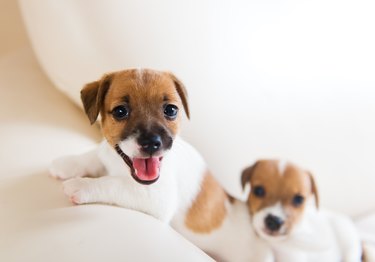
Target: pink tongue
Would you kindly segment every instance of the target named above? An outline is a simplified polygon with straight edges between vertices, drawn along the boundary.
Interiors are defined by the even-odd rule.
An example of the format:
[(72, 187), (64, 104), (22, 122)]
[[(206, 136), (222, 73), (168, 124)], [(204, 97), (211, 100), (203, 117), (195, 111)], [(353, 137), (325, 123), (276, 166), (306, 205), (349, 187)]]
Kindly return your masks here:
[(160, 161), (158, 157), (153, 157), (149, 158), (145, 158), (147, 159), (141, 158), (134, 158), (133, 161), (133, 165), (136, 171), (136, 176), (140, 179), (144, 181), (148, 181), (155, 180), (159, 175)]

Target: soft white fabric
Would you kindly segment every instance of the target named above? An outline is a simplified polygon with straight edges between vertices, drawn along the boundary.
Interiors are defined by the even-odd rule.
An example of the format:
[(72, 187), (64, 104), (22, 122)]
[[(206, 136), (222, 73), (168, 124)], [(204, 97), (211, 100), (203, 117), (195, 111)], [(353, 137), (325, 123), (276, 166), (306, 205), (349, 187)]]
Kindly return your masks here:
[(358, 219), (357, 218), (356, 225), (360, 234), (360, 236), (363, 242), (366, 259), (365, 261), (375, 261), (375, 214), (374, 212), (366, 215), (362, 215), (362, 217)]
[(183, 129), (183, 136), (202, 152), (216, 177), (235, 195), (240, 195), (239, 174), (243, 168), (259, 158), (279, 157), (288, 159), (310, 170), (315, 175), (320, 191), (323, 206), (355, 216), (375, 209), (375, 202), (362, 199), (375, 199), (373, 187), (375, 168), (373, 161), (375, 145), (375, 122), (374, 85), (375, 35), (370, 33), (375, 31), (375, 5), (373, 1), (343, 1), (329, 0), (307, 1), (199, 1), (148, 0), (134, 1), (57, 1), (41, 0), (37, 2), (20, 0), (20, 4), (33, 47), (42, 66), (53, 82), (79, 104), (79, 91), (84, 83), (97, 79), (105, 72), (131, 67), (149, 67), (174, 71), (186, 85), (190, 94), (192, 119)]
[(95, 141), (100, 141), (99, 128), (90, 125), (88, 120), (82, 111), (54, 88), (52, 84), (41, 71), (29, 47), (25, 47), (3, 57), (0, 61), (0, 80), (1, 92), (0, 115), (1, 122), (0, 127), (0, 139), (1, 143), (0, 152), (0, 158), (2, 162), (0, 172), (0, 177), (26, 175), (47, 167), (51, 161), (62, 154), (80, 153), (95, 145)]
[(53, 159), (61, 155), (80, 153), (94, 146), (100, 137), (98, 128), (90, 125), (86, 116), (80, 109), (55, 89), (41, 71), (29, 47), (25, 47), (0, 57), (0, 120), (0, 261), (18, 262), (27, 261), (185, 261), (210, 261), (209, 257), (166, 225), (148, 215), (133, 211), (110, 206), (96, 205), (73, 207), (63, 192), (61, 182), (49, 176), (47, 169)]
[(364, 215), (359, 219), (356, 222), (357, 227), (361, 235), (362, 240), (366, 243), (366, 246), (371, 247), (372, 254), (372, 256), (375, 260), (375, 213), (369, 213), (371, 214)]
[(174, 231), (168, 226), (150, 216), (126, 209), (99, 205), (89, 205), (65, 208), (56, 208), (27, 217), (28, 221), (22, 221), (11, 229), (5, 231), (6, 235), (0, 234), (0, 257), (1, 261), (56, 261), (60, 262), (73, 261), (184, 261), (212, 261), (209, 257)]

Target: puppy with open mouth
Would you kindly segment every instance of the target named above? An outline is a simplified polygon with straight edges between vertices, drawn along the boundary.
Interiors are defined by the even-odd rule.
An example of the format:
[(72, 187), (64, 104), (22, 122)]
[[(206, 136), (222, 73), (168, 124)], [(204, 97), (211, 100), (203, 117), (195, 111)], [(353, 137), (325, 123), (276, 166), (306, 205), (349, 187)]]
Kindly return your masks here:
[(310, 173), (293, 164), (284, 161), (272, 160), (261, 160), (243, 171), (241, 179), (243, 188), (248, 183), (252, 186), (247, 202), (249, 212), (252, 218), (252, 224), (257, 235), (268, 243), (274, 252), (276, 261), (360, 261), (362, 250), (358, 233), (350, 219), (341, 214), (319, 210), (318, 192), (314, 179)]
[[(189, 118), (189, 110), (186, 90), (183, 84), (171, 73), (148, 70), (133, 69), (116, 72), (105, 75), (100, 80), (87, 84), (80, 92), (85, 111), (92, 125), (101, 115), (101, 128), (105, 139), (97, 148), (81, 155), (63, 157), (54, 161), (49, 171), (55, 177), (66, 180), (63, 184), (65, 194), (76, 204), (97, 203), (112, 204), (144, 212), (170, 224), (179, 232), (203, 249), (218, 258), (229, 261), (235, 256), (234, 252), (222, 247), (221, 240), (215, 237), (215, 231), (226, 232), (233, 230), (228, 219), (233, 200), (224, 190), (209, 172), (201, 155), (191, 146), (180, 138), (178, 133), (183, 110)], [(236, 242), (236, 234), (232, 233), (234, 239), (226, 239), (227, 242)], [(248, 245), (240, 252), (248, 252), (252, 247)]]
[(143, 69), (134, 69), (110, 73), (103, 76), (100, 80), (89, 83), (81, 90), (81, 97), (85, 111), (91, 123), (95, 123), (100, 114), (101, 120), (101, 128), (105, 139), (97, 148), (81, 155), (63, 157), (54, 161), (50, 169), (51, 175), (64, 180), (64, 191), (74, 204), (95, 203), (101, 203), (112, 204), (129, 208), (144, 212), (164, 221), (170, 221), (177, 209), (189, 205), (194, 199), (207, 172), (205, 163), (197, 151), (178, 136), (179, 127), (183, 110), (189, 118), (189, 111), (186, 90), (182, 83), (171, 73)]

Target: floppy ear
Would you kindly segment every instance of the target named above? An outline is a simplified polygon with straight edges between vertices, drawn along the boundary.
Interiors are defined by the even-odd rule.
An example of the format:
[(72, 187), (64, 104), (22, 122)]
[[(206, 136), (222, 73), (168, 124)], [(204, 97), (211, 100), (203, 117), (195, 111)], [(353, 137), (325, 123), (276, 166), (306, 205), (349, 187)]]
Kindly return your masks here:
[(244, 170), (243, 171), (241, 177), (241, 181), (242, 189), (244, 190), (247, 183), (250, 183), (251, 177), (253, 174), (257, 164), (259, 163), (257, 161), (256, 163), (249, 167)]
[(314, 179), (312, 174), (309, 172), (308, 171), (309, 178), (310, 176), (311, 189), (311, 193), (314, 195), (316, 208), (319, 209), (319, 197), (317, 187)]
[(188, 103), (187, 98), (188, 97), (186, 89), (184, 85), (176, 76), (171, 73), (168, 73), (168, 74), (174, 82), (176, 90), (181, 100), (186, 114), (188, 118), (189, 119), (190, 119), (190, 115)]
[(92, 125), (96, 120), (103, 105), (104, 98), (109, 88), (112, 79), (112, 75), (105, 75), (100, 80), (89, 83), (85, 85), (81, 91), (81, 98), (85, 111)]

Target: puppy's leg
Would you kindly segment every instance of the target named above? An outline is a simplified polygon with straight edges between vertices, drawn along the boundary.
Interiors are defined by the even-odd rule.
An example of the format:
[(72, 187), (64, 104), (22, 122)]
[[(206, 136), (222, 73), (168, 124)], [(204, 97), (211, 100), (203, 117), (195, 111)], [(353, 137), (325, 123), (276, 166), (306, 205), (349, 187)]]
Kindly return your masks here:
[(335, 233), (336, 239), (340, 249), (342, 257), (342, 261), (346, 262), (359, 261), (361, 260), (362, 253), (362, 249), (360, 237), (358, 232), (354, 224), (350, 219), (350, 218), (340, 214), (332, 213), (327, 212), (327, 216), (332, 226)]
[(103, 175), (105, 170), (103, 165), (101, 161), (98, 156), (98, 149), (94, 149), (85, 153), (81, 155), (74, 155), (62, 157), (57, 159), (53, 161), (49, 169), (51, 176), (64, 180), (75, 177), (81, 177), (85, 176), (96, 177)]
[(64, 192), (74, 204), (80, 204), (97, 203), (110, 204), (132, 209), (146, 213), (153, 216), (162, 221), (169, 222), (176, 208), (175, 200), (177, 195), (172, 192), (165, 192), (164, 198), (157, 191), (155, 195), (152, 190), (148, 190), (146, 186), (129, 186), (127, 180), (122, 177), (116, 176), (105, 176), (97, 178), (75, 178), (67, 180), (63, 184), (64, 188)]

